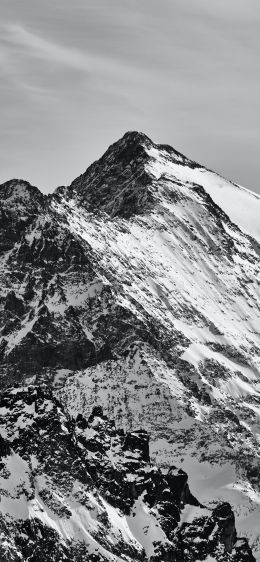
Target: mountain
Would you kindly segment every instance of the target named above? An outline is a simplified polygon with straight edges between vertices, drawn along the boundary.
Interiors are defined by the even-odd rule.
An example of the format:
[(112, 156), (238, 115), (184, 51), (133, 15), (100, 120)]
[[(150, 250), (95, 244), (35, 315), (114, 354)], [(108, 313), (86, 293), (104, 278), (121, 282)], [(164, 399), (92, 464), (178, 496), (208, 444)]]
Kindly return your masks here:
[(149, 456), (149, 440), (147, 433), (142, 431), (127, 433), (116, 428), (114, 422), (109, 421), (100, 407), (96, 407), (87, 421), (80, 414), (76, 420), (68, 416), (50, 389), (42, 385), (41, 387), (13, 388), (1, 396), (0, 408), (4, 416), (1, 423), (1, 433), (5, 435), (1, 443), (1, 469), (3, 486), (1, 504), (2, 516), (0, 520), (1, 543), (0, 548), (1, 559), (11, 561), (25, 560), (36, 561), (95, 561), (168, 560), (179, 562), (206, 558), (226, 562), (230, 560), (247, 562), (255, 560), (245, 539), (237, 540), (234, 515), (229, 504), (220, 504), (211, 511), (203, 506), (190, 492), (186, 473), (172, 466), (166, 472), (151, 464)]
[[(235, 514), (238, 537), (248, 537), (256, 560), (260, 560), (259, 505), (260, 378), (259, 223), (260, 198), (190, 160), (167, 145), (157, 145), (142, 133), (128, 132), (68, 187), (59, 187), (51, 196), (43, 196), (38, 190), (22, 180), (13, 180), (0, 186), (1, 204), (1, 221), (0, 273), (1, 277), (0, 318), (1, 388), (33, 385), (40, 389), (43, 384), (53, 391), (70, 420), (88, 419), (97, 406), (124, 432), (146, 431), (150, 436), (150, 455), (158, 470), (168, 473), (170, 466), (176, 466), (188, 474), (191, 493), (207, 510), (215, 510), (220, 503), (230, 504)], [(198, 559), (205, 560), (212, 554), (205, 552)], [(53, 521), (58, 516), (48, 513)]]

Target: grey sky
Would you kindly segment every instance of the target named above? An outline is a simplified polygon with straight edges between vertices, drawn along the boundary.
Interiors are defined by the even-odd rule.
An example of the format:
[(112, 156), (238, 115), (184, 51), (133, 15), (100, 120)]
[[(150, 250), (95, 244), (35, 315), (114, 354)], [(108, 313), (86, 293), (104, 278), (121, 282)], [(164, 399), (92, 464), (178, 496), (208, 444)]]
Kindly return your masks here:
[(170, 144), (187, 155), (245, 186), (260, 192), (260, 160), (258, 156), (260, 140), (260, 0), (76, 0), (72, 2), (68, 0), (0, 0), (0, 61), (1, 75), (0, 98), (1, 130), (0, 159), (0, 182), (15, 177), (27, 179), (45, 191), (50, 191), (58, 185), (68, 184), (127, 130), (142, 130), (155, 141)]

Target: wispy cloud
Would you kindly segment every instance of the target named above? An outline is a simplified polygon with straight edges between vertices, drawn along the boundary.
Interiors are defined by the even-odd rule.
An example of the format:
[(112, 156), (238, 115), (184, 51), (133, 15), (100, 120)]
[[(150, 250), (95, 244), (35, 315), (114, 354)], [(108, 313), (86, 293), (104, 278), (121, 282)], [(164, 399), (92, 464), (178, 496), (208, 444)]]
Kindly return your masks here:
[[(184, 152), (242, 183), (255, 185), (259, 191), (257, 155), (260, 121), (259, 112), (260, 86), (259, 37), (260, 0), (220, 0), (214, 3), (207, 0), (123, 0), (78, 1), (72, 6), (71, 0), (36, 2), (32, 0), (14, 0), (10, 1), (0, 0), (1, 10), (0, 35), (0, 100), (1, 126), (9, 135), (10, 144), (2, 143), (0, 155), (3, 159), (11, 155), (9, 168), (2, 163), (0, 171), (3, 179), (13, 174), (25, 176), (35, 172), (35, 183), (51, 185), (73, 179), (72, 168), (77, 172), (81, 165), (96, 158), (111, 140), (120, 136), (125, 130), (135, 128), (144, 130), (156, 140), (172, 144)], [(49, 155), (48, 166), (43, 163), (42, 147)], [(14, 169), (14, 157), (23, 163), (21, 168)], [(50, 145), (56, 154), (49, 153)], [(25, 138), (22, 144), (20, 130)]]
[(4, 33), (2, 37), (6, 46), (8, 45), (17, 46), (23, 48), (28, 56), (44, 60), (53, 64), (57, 64), (74, 69), (84, 71), (90, 71), (93, 65), (93, 57), (73, 47), (62, 46), (47, 39), (41, 37), (31, 32), (21, 25), (17, 24), (5, 24), (4, 29)]
[(94, 52), (87, 52), (72, 46), (65, 46), (32, 32), (20, 24), (6, 23), (2, 26), (2, 35), (1, 40), (7, 50), (7, 53), (10, 59), (10, 49), (17, 47), (19, 50), (19, 54), (25, 56), (28, 60), (28, 57), (45, 61), (51, 65), (55, 65), (77, 71), (87, 74), (92, 72), (96, 74), (100, 72), (107, 74), (125, 72), (125, 65), (119, 60), (110, 57), (103, 53), (100, 55)]
[[(88, 92), (95, 82), (96, 90), (103, 88), (103, 79), (107, 80), (107, 92), (116, 90), (115, 84), (124, 76), (131, 71), (130, 65), (126, 68), (122, 61), (118, 60), (114, 57), (105, 53), (99, 54), (85, 48), (81, 49), (71, 45), (63, 45), (46, 37), (43, 33), (39, 34), (31, 31), (25, 26), (19, 23), (0, 23), (0, 71), (4, 79), (14, 88), (33, 98), (38, 97), (47, 102), (46, 96), (61, 103), (65, 99), (58, 94), (66, 83), (66, 90), (75, 88), (75, 81), (71, 79), (71, 72), (78, 72), (79, 78), (87, 81), (80, 83)], [(63, 72), (64, 76), (61, 81), (59, 72)], [(97, 85), (100, 79), (100, 86)]]

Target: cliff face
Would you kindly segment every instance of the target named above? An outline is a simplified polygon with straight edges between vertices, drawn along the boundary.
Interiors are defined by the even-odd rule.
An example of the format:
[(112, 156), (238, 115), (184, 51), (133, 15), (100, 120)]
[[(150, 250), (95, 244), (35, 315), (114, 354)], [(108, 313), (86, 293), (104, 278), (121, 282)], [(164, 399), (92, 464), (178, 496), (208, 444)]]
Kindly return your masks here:
[[(254, 561), (246, 540), (237, 541), (234, 516), (229, 504), (221, 504), (212, 511), (202, 506), (190, 493), (187, 474), (174, 467), (164, 471), (152, 464), (149, 457), (149, 436), (143, 431), (128, 433), (118, 429), (103, 413), (100, 407), (96, 406), (88, 420), (79, 415), (75, 421), (67, 415), (62, 406), (45, 385), (38, 387), (13, 388), (3, 393), (0, 403), (1, 421), (0, 429), (1, 443), (1, 513), (0, 526), (1, 540), (0, 551), (1, 559), (10, 561), (29, 560), (55, 561), (106, 560), (149, 560), (158, 561), (169, 560), (178, 562), (201, 560), (210, 555), (212, 560)], [(189, 513), (189, 520), (183, 521), (185, 512)]]
[(235, 512), (238, 535), (248, 536), (259, 561), (259, 432), (260, 428), (259, 339), (260, 312), (259, 307), (259, 198), (191, 161), (168, 146), (156, 145), (142, 133), (128, 133), (68, 187), (59, 187), (52, 196), (43, 197), (37, 189), (22, 181), (13, 180), (1, 186), (0, 321), (1, 387), (45, 383), (51, 388), (75, 421), (80, 414), (87, 419), (96, 405), (125, 432), (144, 430), (150, 434), (150, 456), (164, 471), (175, 465), (188, 473), (192, 492), (202, 504), (213, 510), (220, 501), (230, 503)]

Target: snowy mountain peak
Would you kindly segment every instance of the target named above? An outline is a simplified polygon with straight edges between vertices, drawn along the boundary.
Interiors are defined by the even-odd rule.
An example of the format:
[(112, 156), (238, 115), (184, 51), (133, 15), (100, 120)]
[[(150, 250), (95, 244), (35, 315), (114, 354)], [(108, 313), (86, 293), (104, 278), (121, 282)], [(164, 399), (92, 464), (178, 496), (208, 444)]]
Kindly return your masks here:
[[(1, 201), (0, 306), (0, 372), (2, 389), (11, 384), (48, 384), (79, 427), (88, 420), (87, 432), (100, 440), (106, 417), (132, 436), (127, 439), (140, 443), (148, 461), (147, 434), (138, 432), (142, 429), (150, 434), (150, 459), (167, 472), (172, 465), (182, 468), (189, 476), (192, 491), (202, 504), (213, 510), (220, 502), (230, 503), (235, 513), (239, 537), (246, 536), (260, 561), (259, 513), (260, 367), (259, 246), (259, 197), (196, 164), (167, 145), (157, 145), (141, 133), (128, 132), (68, 187), (61, 188), (45, 199), (24, 182), (12, 182), (6, 187)], [(97, 406), (104, 410), (96, 413), (90, 424), (89, 418)], [(138, 505), (138, 517), (144, 509), (142, 498)], [(96, 422), (100, 428), (98, 436), (94, 432)], [(228, 508), (225, 517), (233, 519)]]
[(153, 141), (144, 133), (139, 131), (127, 131), (121, 138), (112, 145), (110, 146), (113, 146), (121, 144), (129, 144), (127, 145), (136, 144), (140, 144), (145, 145), (149, 147), (149, 146), (153, 145)]
[[(195, 188), (217, 207), (222, 209), (231, 220), (256, 240), (260, 242), (260, 229), (259, 225), (260, 199), (257, 195), (222, 178), (218, 175), (188, 158), (170, 146), (155, 143), (143, 133), (135, 131), (129, 131), (121, 138), (110, 146), (101, 158), (92, 164), (84, 173), (74, 180), (70, 186), (58, 188), (50, 200), (62, 201), (66, 200), (69, 205), (79, 206), (92, 213), (104, 213), (111, 218), (115, 217), (130, 218), (136, 215), (143, 215), (150, 212), (162, 202), (173, 200), (175, 196), (185, 198), (185, 193), (190, 192)], [(250, 221), (245, 215), (244, 210), (246, 204), (250, 211)]]
[[(110, 146), (107, 152), (109, 152), (112, 150), (118, 150), (120, 155), (120, 151), (123, 148), (128, 151), (129, 159), (132, 155), (131, 152), (134, 148), (141, 147), (146, 149), (146, 155), (150, 156), (148, 150), (152, 148), (167, 152), (170, 157), (179, 156), (184, 160), (189, 161), (185, 156), (171, 146), (166, 144), (158, 144), (151, 140), (145, 133), (137, 131), (128, 131), (120, 139)], [(193, 163), (194, 166), (198, 164)]]
[(57, 188), (54, 198), (65, 199), (83, 207), (90, 212), (102, 212), (111, 217), (119, 216), (129, 218), (134, 215), (143, 214), (152, 210), (157, 199), (157, 186), (154, 181), (157, 177), (158, 165), (160, 168), (162, 161), (164, 167), (168, 165), (171, 174), (171, 163), (180, 163), (193, 167), (197, 166), (171, 147), (166, 145), (156, 145), (143, 133), (132, 131), (126, 133), (123, 137), (109, 147), (102, 157), (88, 168), (85, 173), (75, 179), (69, 187)]
[(64, 198), (68, 201), (74, 200), (74, 204), (82, 206), (90, 212), (103, 212), (110, 216), (120, 216), (129, 217), (136, 213), (145, 212), (151, 202), (148, 187), (151, 179), (146, 169), (146, 165), (149, 159), (148, 150), (154, 146), (151, 140), (142, 133), (128, 132), (120, 140), (110, 146), (103, 156), (89, 167), (84, 174), (75, 179), (68, 188), (57, 188), (54, 198)]

